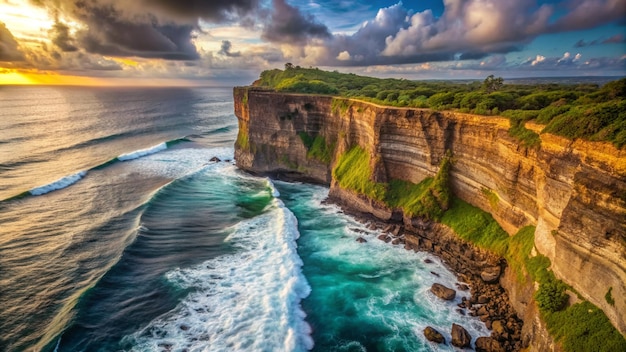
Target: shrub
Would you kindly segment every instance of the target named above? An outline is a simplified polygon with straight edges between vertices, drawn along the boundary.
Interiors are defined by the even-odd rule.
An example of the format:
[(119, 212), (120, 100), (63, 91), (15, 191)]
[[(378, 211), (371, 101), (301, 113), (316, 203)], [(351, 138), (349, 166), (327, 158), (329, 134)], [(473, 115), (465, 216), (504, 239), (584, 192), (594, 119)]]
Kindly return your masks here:
[(540, 283), (539, 290), (535, 294), (535, 299), (539, 307), (542, 311), (553, 312), (561, 310), (566, 304), (568, 297), (565, 291), (566, 288), (564, 284), (559, 281), (552, 275), (551, 278)]

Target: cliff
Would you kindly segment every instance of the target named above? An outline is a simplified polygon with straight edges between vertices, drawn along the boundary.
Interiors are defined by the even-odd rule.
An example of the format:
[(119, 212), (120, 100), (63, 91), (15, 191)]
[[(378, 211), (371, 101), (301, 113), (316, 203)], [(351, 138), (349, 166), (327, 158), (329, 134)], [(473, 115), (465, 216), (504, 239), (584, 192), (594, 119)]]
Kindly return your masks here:
[[(331, 176), (333, 165), (351, 146), (358, 145), (370, 154), (373, 181), (384, 182), (395, 179), (417, 183), (435, 174), (446, 151), (451, 150), (455, 160), (450, 173), (450, 183), (455, 194), (465, 201), (490, 213), (503, 229), (512, 235), (525, 225), (536, 225), (535, 249), (549, 258), (556, 276), (571, 286), (584, 298), (601, 308), (620, 332), (626, 335), (626, 151), (617, 149), (610, 144), (566, 139), (548, 134), (541, 134), (541, 146), (535, 149), (524, 147), (508, 133), (509, 119), (416, 109), (386, 107), (364, 102), (325, 96), (282, 94), (250, 87), (234, 89), (235, 110), (240, 126), (235, 155), (239, 167), (254, 173), (283, 175), (331, 185), (331, 194), (339, 198), (354, 197), (352, 203), (382, 219), (402, 216), (370, 199), (341, 190)], [(529, 295), (520, 294), (523, 288), (514, 286), (513, 280), (503, 280), (514, 300), (518, 297), (517, 308), (522, 316), (527, 316)], [(319, 142), (327, 157), (314, 153), (306, 140)], [(605, 298), (609, 290), (614, 302)]]

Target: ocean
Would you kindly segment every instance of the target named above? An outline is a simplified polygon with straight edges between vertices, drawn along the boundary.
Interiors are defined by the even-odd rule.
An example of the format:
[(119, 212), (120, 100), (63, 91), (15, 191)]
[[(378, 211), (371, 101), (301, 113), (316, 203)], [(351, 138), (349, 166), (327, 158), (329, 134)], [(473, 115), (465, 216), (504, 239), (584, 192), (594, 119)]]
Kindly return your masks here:
[(443, 302), (428, 293), (434, 281), (453, 287), (458, 279), (435, 257), (427, 253), (416, 253), (375, 239), (378, 233), (324, 201), (329, 189), (320, 186), (274, 181), (239, 171), (233, 160), (237, 127), (231, 88), (140, 88), (14, 87), (0, 87), (0, 351), (454, 351), (454, 347), (427, 342), (422, 332), (427, 325), (437, 328), (449, 341), (452, 322), (463, 325), (474, 338), (490, 334), (478, 318), (458, 314), (456, 304), (469, 293), (459, 292), (455, 301)]

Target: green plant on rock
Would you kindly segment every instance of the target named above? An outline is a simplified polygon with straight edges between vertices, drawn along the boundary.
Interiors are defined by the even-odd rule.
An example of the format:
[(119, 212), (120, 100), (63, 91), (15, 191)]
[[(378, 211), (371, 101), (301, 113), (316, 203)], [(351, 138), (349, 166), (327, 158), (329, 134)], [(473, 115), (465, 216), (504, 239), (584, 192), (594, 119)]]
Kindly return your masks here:
[(340, 156), (332, 173), (333, 178), (336, 180), (341, 188), (348, 189), (367, 196), (372, 199), (383, 201), (385, 197), (386, 189), (385, 184), (379, 183), (372, 181), (372, 173), (370, 165), (370, 154), (359, 146), (354, 146), (347, 152)]
[(564, 284), (555, 278), (552, 274), (548, 280), (541, 282), (538, 290), (535, 295), (535, 299), (539, 307), (542, 311), (555, 312), (563, 309), (568, 300), (568, 296), (565, 292), (566, 288)]
[(615, 301), (613, 297), (612, 296), (612, 287), (609, 287), (609, 288), (606, 294), (605, 295), (605, 299), (608, 304), (612, 306), (616, 305), (615, 304)]
[(487, 199), (489, 203), (492, 210), (496, 210), (499, 202), (499, 198), (497, 194), (491, 190), (487, 188), (483, 188), (482, 187), (481, 192)]

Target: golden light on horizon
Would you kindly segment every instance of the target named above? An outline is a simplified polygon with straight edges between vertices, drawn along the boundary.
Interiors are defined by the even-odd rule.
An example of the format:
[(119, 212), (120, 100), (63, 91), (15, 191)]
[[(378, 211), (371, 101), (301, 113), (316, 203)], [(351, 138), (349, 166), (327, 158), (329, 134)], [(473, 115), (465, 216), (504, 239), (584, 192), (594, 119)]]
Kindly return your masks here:
[(65, 85), (88, 86), (96, 86), (107, 85), (105, 80), (91, 77), (77, 76), (64, 75), (46, 72), (30, 72), (14, 70), (3, 70), (0, 67), (0, 85)]
[(19, 72), (12, 71), (7, 73), (0, 72), (0, 85), (32, 85), (37, 83), (32, 81), (29, 77)]

